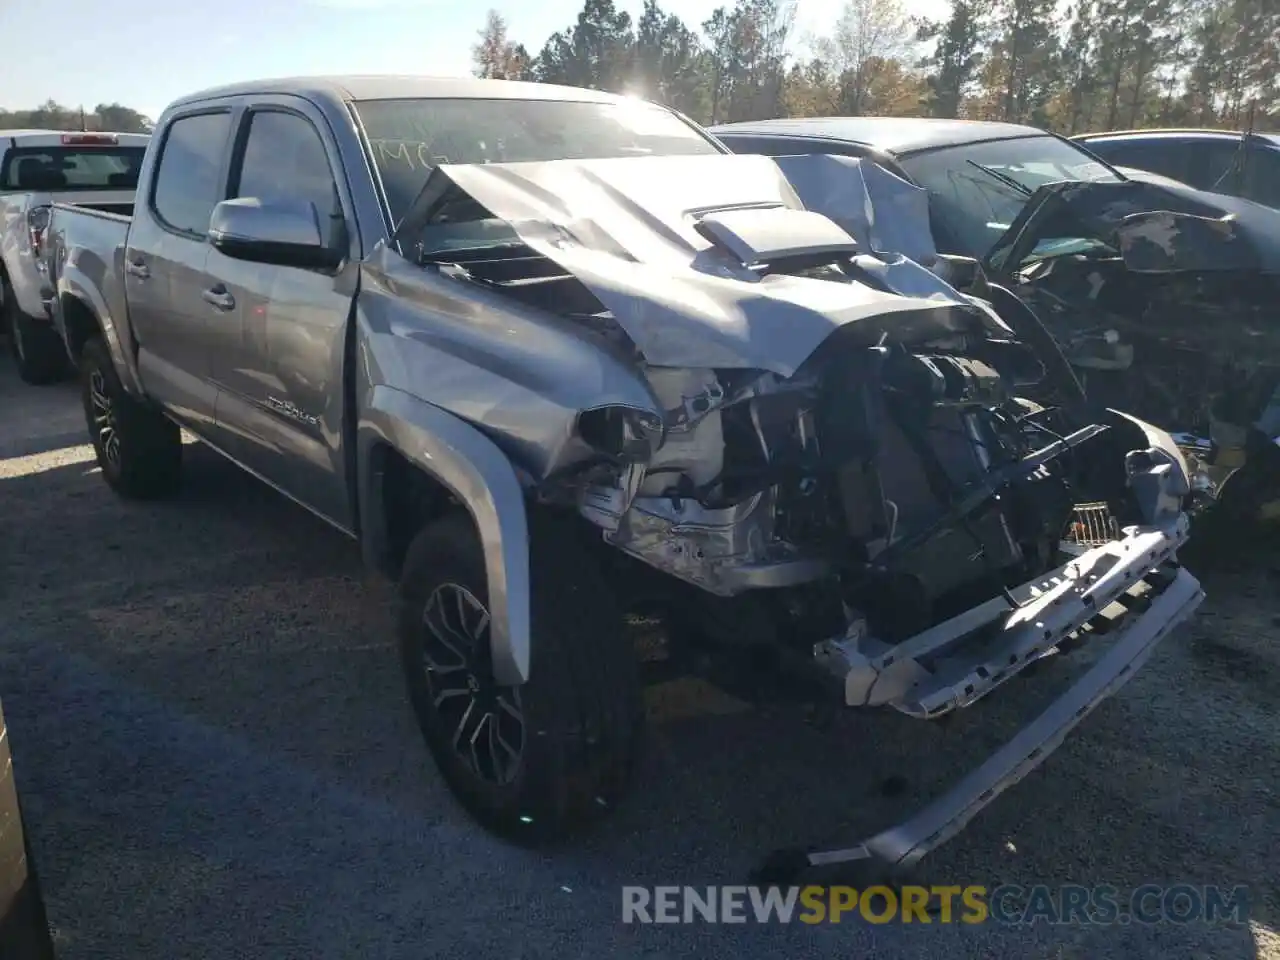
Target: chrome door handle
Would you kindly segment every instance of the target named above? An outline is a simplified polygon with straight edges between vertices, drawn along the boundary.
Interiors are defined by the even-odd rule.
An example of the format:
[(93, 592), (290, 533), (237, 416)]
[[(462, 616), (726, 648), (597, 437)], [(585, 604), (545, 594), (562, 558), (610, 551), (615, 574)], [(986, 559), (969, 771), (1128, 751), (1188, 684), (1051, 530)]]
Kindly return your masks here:
[(144, 279), (149, 278), (150, 274), (149, 268), (146, 263), (140, 260), (127, 260), (125, 266), (126, 273), (137, 278)]
[(234, 308), (235, 304), (235, 299), (223, 286), (217, 286), (203, 291), (202, 298), (208, 303), (220, 310), (224, 311), (228, 311)]

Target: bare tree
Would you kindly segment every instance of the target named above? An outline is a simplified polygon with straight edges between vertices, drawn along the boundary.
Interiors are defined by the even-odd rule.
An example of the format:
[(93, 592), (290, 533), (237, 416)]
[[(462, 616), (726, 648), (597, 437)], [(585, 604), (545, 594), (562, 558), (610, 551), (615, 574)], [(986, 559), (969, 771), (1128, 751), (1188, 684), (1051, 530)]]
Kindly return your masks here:
[(530, 59), (522, 45), (514, 44), (508, 40), (508, 28), (505, 20), (495, 9), (489, 9), (485, 25), (478, 33), (479, 40), (472, 48), (473, 72), (477, 77), (491, 79), (526, 79), (530, 68)]
[(878, 77), (880, 69), (886, 62), (907, 60), (917, 46), (916, 30), (901, 0), (847, 0), (832, 35), (814, 42), (815, 54), (830, 66), (840, 81), (840, 110), (856, 116), (867, 109), (870, 90)]

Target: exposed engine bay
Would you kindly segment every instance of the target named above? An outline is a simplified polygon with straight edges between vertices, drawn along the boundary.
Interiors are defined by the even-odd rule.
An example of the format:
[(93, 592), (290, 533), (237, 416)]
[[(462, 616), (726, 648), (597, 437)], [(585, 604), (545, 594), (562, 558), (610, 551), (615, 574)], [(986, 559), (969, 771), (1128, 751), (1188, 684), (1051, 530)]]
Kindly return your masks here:
[(1014, 289), (1041, 317), (1047, 317), (1084, 393), (1097, 404), (1128, 410), (1145, 419), (1173, 427), (1189, 454), (1204, 461), (1205, 470), (1199, 478), (1207, 494), (1214, 493), (1221, 482), (1280, 434), (1280, 343), (1272, 332), (1274, 304), (1280, 301), (1280, 278), (1242, 271), (1153, 275), (1129, 273), (1118, 260), (1078, 257), (1034, 264), (1020, 274)]
[[(867, 612), (873, 632), (887, 639), (901, 639), (930, 625), (948, 597), (977, 587), (985, 599), (1052, 567), (1074, 506), (1070, 482), (1054, 459), (1021, 468), (1024, 458), (1062, 441), (1037, 416), (1008, 396), (997, 370), (982, 360), (960, 354), (910, 352), (901, 346), (846, 349), (832, 342), (807, 369), (785, 382), (772, 373), (737, 388), (714, 371), (653, 371), (649, 374), (674, 426), (651, 461), (594, 469), (581, 490), (581, 509), (615, 545), (641, 560), (715, 594), (730, 595), (753, 589), (792, 587), (829, 578), (840, 585), (847, 605)], [(1007, 485), (981, 503), (961, 504), (998, 471), (1010, 471)]]
[[(1280, 456), (1273, 441), (1280, 436), (1280, 345), (1272, 320), (1280, 289), (1280, 215), (1243, 200), (1201, 192), (1169, 180), (1149, 181), (1141, 171), (1129, 171), (1126, 179), (1053, 182), (1030, 191), (1020, 213), (967, 280), (952, 279), (956, 287), (996, 301), (1002, 317), (1043, 354), (1057, 347), (1066, 363), (1048, 365), (1046, 380), (1030, 392), (1037, 398), (1123, 409), (1174, 431), (1193, 464), (1198, 504), (1210, 504), (1233, 471), (1251, 459), (1280, 478)], [(936, 258), (924, 190), (897, 179), (877, 164), (851, 157), (794, 156), (777, 159), (805, 201), (885, 249), (910, 249), (914, 258), (929, 264)], [(889, 230), (878, 225), (866, 198), (876, 190), (851, 188), (860, 183), (891, 196), (883, 206), (897, 215)], [(1271, 484), (1280, 496), (1280, 479)]]
[[(1008, 245), (1001, 253), (1012, 288), (1053, 332), (1085, 392), (1096, 404), (1118, 407), (1175, 430), (1192, 455), (1220, 468), (1202, 478), (1211, 487), (1252, 455), (1267, 454), (1280, 430), (1280, 341), (1274, 330), (1275, 305), (1280, 295), (1280, 216), (1237, 198), (1212, 196), (1177, 185), (1129, 180), (1115, 183), (1061, 183), (1038, 190), (1007, 235)], [(1084, 241), (1044, 256), (1042, 244), (1071, 236)]]

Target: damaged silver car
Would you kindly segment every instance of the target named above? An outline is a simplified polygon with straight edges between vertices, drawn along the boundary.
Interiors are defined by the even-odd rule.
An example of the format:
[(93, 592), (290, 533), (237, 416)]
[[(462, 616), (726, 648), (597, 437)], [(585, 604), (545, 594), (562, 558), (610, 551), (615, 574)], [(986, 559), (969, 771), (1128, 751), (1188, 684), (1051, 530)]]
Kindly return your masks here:
[[(400, 580), (399, 644), (409, 693), (424, 736), (453, 792), (480, 822), (513, 838), (555, 836), (611, 808), (627, 788), (644, 720), (637, 656), (625, 618), (640, 609), (737, 647), (767, 644), (850, 707), (887, 708), (925, 721), (971, 705), (1045, 659), (1081, 650), (1080, 676), (1011, 740), (912, 818), (847, 850), (808, 853), (809, 863), (878, 859), (904, 865), (925, 854), (1043, 759), (1096, 704), (1122, 685), (1203, 596), (1177, 555), (1188, 535), (1186, 462), (1169, 434), (1120, 412), (1076, 422), (1023, 396), (1045, 377), (1045, 362), (991, 307), (900, 252), (890, 255), (804, 203), (772, 159), (731, 155), (670, 111), (596, 92), (508, 82), (341, 78), (233, 87), (185, 99), (166, 112), (149, 149), (133, 222), (56, 207), (50, 225), (50, 275), (58, 288), (55, 319), (83, 376), (86, 413), (105, 481), (124, 496), (157, 497), (174, 489), (182, 457), (176, 423), (359, 540), (370, 563)], [(210, 200), (209, 228), (185, 252), (164, 226), (165, 198), (146, 196), (176, 139), (183, 169), (230, 170), (225, 199)], [(286, 178), (254, 132), (285, 138), (306, 165)], [(202, 328), (198, 303), (170, 302), (194, 290), (216, 316)], [(183, 142), (178, 134), (193, 118), (209, 128)], [(194, 196), (171, 216), (200, 208)]]

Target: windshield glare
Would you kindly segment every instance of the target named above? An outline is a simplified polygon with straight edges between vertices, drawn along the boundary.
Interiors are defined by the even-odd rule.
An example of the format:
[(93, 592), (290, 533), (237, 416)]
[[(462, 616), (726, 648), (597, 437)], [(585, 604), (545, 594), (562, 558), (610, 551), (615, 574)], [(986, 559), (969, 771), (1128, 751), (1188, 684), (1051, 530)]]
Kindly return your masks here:
[(432, 168), (441, 163), (486, 163), (609, 158), (633, 156), (713, 154), (722, 152), (705, 136), (667, 109), (641, 101), (598, 103), (576, 101), (438, 98), (364, 101), (355, 104), (384, 184), (394, 222), (399, 223), (423, 187)]
[[(1050, 136), (1033, 137), (962, 145), (901, 158), (900, 164), (917, 184), (929, 191), (931, 211), (960, 249), (954, 252), (978, 258), (985, 258), (1025, 206), (1029, 193), (1048, 183), (1067, 181), (1115, 181), (1119, 179), (1104, 165), (1068, 143)], [(1056, 247), (1073, 240), (1086, 245), (1095, 242), (1087, 238), (1055, 238), (1051, 241)], [(985, 166), (1024, 187), (1027, 193), (980, 168)]]

